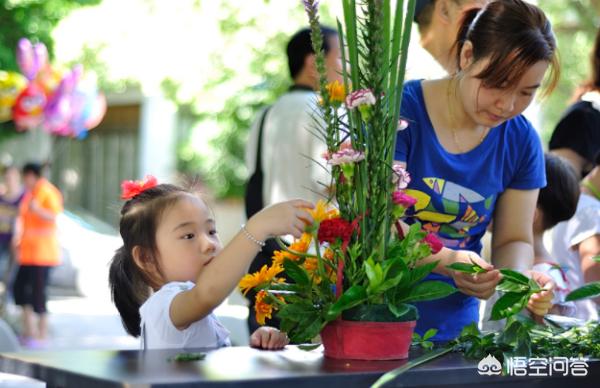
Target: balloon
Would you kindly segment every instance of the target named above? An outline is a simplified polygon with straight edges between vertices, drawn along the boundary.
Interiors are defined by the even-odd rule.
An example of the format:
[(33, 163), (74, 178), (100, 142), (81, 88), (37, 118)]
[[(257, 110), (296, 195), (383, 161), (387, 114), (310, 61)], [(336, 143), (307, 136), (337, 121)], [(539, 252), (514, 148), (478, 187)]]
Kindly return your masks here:
[(12, 116), (18, 130), (26, 130), (34, 128), (41, 124), (43, 117), (43, 110), (46, 103), (46, 95), (43, 89), (36, 82), (31, 82), (18, 96), (13, 107)]
[(35, 79), (35, 80), (45, 91), (49, 95), (53, 93), (60, 83), (64, 75), (64, 72), (53, 67), (49, 65), (47, 65), (40, 69)]
[(27, 79), (20, 74), (15, 72), (10, 72), (0, 71), (0, 122), (9, 121), (12, 117), (12, 107), (14, 106), (16, 98), (27, 85)]
[(82, 65), (76, 65), (71, 71), (66, 73), (58, 86), (49, 98), (44, 110), (43, 128), (50, 133), (61, 136), (66, 136), (71, 135), (72, 130), (69, 124), (73, 116), (74, 112), (72, 101), (72, 96), (82, 72)]
[(93, 105), (90, 115), (85, 123), (85, 126), (89, 131), (99, 125), (102, 120), (103, 119), (107, 109), (107, 102), (103, 93), (99, 93)]
[(37, 43), (33, 46), (27, 38), (21, 38), (17, 44), (16, 57), (18, 65), (21, 71), (26, 78), (31, 81), (35, 78), (39, 70), (47, 66), (48, 60), (48, 53), (46, 47), (43, 43)]

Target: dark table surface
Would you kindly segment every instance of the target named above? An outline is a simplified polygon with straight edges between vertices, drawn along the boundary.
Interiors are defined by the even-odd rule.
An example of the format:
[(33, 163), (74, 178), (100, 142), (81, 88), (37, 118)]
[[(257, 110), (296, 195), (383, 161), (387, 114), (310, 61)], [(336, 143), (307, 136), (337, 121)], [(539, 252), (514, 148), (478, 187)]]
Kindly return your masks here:
[[(46, 381), (49, 387), (190, 387), (194, 386), (205, 387), (322, 387), (333, 388), (368, 387), (385, 372), (405, 364), (407, 360), (389, 361), (375, 361), (337, 360), (322, 357), (321, 349), (306, 352), (289, 345), (284, 351), (261, 351), (245, 347), (237, 347), (208, 350), (205, 360), (188, 362), (173, 362), (168, 359), (181, 351), (176, 350), (124, 351), (91, 350), (69, 351), (45, 351), (0, 354), (0, 371), (23, 375)], [(600, 387), (600, 361), (589, 361), (588, 375), (584, 377), (482, 376), (477, 371), (477, 362), (464, 359), (460, 354), (452, 353), (410, 370), (386, 386), (421, 387), (445, 386), (464, 387), (471, 386), (541, 387), (545, 388), (560, 387)], [(411, 352), (411, 359), (419, 355), (419, 350)]]

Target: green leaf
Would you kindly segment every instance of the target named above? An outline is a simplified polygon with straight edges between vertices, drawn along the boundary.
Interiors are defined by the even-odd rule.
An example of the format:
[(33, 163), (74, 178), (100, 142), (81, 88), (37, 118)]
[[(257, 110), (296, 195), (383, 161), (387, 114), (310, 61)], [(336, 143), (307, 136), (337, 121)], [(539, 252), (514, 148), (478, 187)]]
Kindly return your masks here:
[(206, 357), (206, 353), (178, 353), (178, 354), (172, 357), (168, 358), (168, 361), (182, 362), (197, 361), (202, 360)]
[(400, 317), (405, 314), (410, 310), (410, 308), (407, 304), (403, 303), (398, 304), (392, 303), (391, 302), (387, 304), (389, 309), (395, 317)]
[(406, 303), (408, 302), (425, 301), (437, 299), (445, 297), (457, 291), (457, 289), (447, 283), (440, 281), (426, 281), (416, 285), (411, 289), (406, 297), (402, 302)]
[(286, 304), (280, 307), (280, 309), (276, 315), (281, 319), (288, 319), (295, 322), (299, 322), (303, 319), (308, 315), (319, 315), (319, 311), (310, 301), (306, 301), (303, 303)]
[(504, 277), (517, 283), (526, 284), (524, 285), (529, 285), (529, 278), (522, 274), (516, 271), (510, 269), (504, 268), (499, 270), (503, 276)]
[(521, 283), (517, 283), (507, 278), (503, 278), (500, 282), (496, 287), (497, 292), (498, 291), (505, 292), (528, 292), (530, 287)]
[(318, 348), (322, 344), (311, 344), (309, 345), (297, 345), (298, 349), (305, 351), (311, 351)]
[(438, 330), (435, 328), (429, 328), (424, 334), (422, 338), (424, 339), (422, 340), (427, 340), (430, 338), (431, 338), (437, 334)]
[(313, 319), (308, 319), (304, 320), (297, 326), (293, 332), (289, 333), (291, 342), (308, 342), (310, 341), (319, 334), (322, 328), (322, 320), (317, 316), (315, 317), (310, 317)]
[(413, 331), (412, 337), (412, 341), (417, 343), (421, 342), (421, 337), (418, 333), (414, 332)]
[(531, 278), (530, 277), (528, 282), (529, 284), (530, 291), (534, 292), (538, 292), (542, 290), (538, 283), (533, 279)]
[(490, 320), (497, 320), (509, 317), (520, 312), (526, 305), (530, 295), (526, 293), (508, 292), (498, 299), (494, 305), (492, 311)]
[(284, 266), (285, 274), (295, 281), (295, 283), (302, 287), (310, 286), (310, 280), (305, 270), (293, 261), (286, 259), (283, 266)]
[(410, 276), (409, 287), (419, 282), (432, 272), (433, 269), (438, 265), (439, 261), (434, 261), (436, 262), (427, 263), (423, 265), (416, 267), (409, 272)]
[(593, 257), (592, 260), (593, 260), (600, 263), (600, 256), (595, 256), (597, 257)]
[(567, 301), (574, 301), (589, 298), (600, 296), (600, 282), (592, 282), (594, 283), (589, 283), (581, 287), (574, 290), (567, 295), (565, 299)]
[(375, 263), (371, 257), (364, 262), (364, 266), (367, 277), (369, 281), (367, 290), (369, 294), (373, 294), (378, 290), (381, 285), (383, 281), (383, 271), (381, 267), (380, 263)]
[(345, 291), (335, 303), (330, 306), (325, 315), (325, 320), (330, 321), (338, 317), (343, 311), (356, 306), (362, 303), (367, 300), (367, 293), (364, 287), (359, 285), (354, 285)]
[(461, 272), (473, 274), (478, 273), (475, 265), (461, 262), (456, 262), (446, 266), (448, 268), (458, 272)]

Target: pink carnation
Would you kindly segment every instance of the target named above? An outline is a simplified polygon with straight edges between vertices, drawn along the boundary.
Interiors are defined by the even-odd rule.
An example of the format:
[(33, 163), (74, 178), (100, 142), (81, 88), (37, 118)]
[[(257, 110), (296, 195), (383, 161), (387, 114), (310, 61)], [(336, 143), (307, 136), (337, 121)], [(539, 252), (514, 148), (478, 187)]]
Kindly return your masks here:
[(363, 152), (358, 151), (351, 148), (344, 148), (346, 149), (341, 149), (330, 156), (328, 160), (328, 164), (333, 165), (340, 165), (354, 163), (364, 160), (365, 156)]
[(428, 234), (427, 234), (423, 240), (423, 242), (429, 245), (433, 254), (435, 254), (439, 252), (443, 247), (443, 246), (442, 242), (438, 239), (436, 235), (430, 233)]
[(403, 206), (404, 208), (408, 208), (416, 204), (417, 200), (413, 197), (401, 191), (395, 191), (392, 195), (392, 199), (395, 204)]
[(377, 102), (371, 90), (369, 89), (361, 89), (353, 92), (349, 94), (346, 98), (346, 104), (349, 109), (354, 109), (360, 106), (365, 105), (373, 105)]
[(394, 174), (392, 180), (395, 185), (396, 185), (398, 190), (402, 190), (407, 188), (409, 183), (411, 182), (411, 178), (409, 173), (404, 167), (399, 164), (394, 164), (393, 167)]

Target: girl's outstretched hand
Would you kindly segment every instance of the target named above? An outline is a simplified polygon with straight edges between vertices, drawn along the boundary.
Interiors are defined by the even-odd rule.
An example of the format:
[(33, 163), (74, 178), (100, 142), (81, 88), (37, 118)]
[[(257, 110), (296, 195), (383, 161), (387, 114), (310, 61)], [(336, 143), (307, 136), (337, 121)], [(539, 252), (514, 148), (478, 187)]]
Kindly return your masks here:
[(295, 238), (300, 238), (306, 226), (311, 224), (315, 221), (307, 209), (313, 209), (314, 205), (310, 202), (303, 200), (297, 199), (289, 201), (278, 203), (265, 208), (258, 213), (251, 217), (247, 224), (249, 231), (257, 238), (263, 241), (270, 237), (292, 234)]
[(266, 326), (262, 326), (257, 329), (250, 337), (250, 346), (252, 347), (264, 349), (275, 350), (284, 348), (289, 342), (288, 336), (284, 333), (275, 328)]
[(554, 297), (553, 289), (555, 288), (555, 284), (550, 276), (541, 272), (533, 271), (529, 271), (529, 276), (541, 286), (545, 290), (534, 294), (530, 297), (527, 308), (530, 312), (540, 317), (546, 315), (553, 305), (552, 301)]

